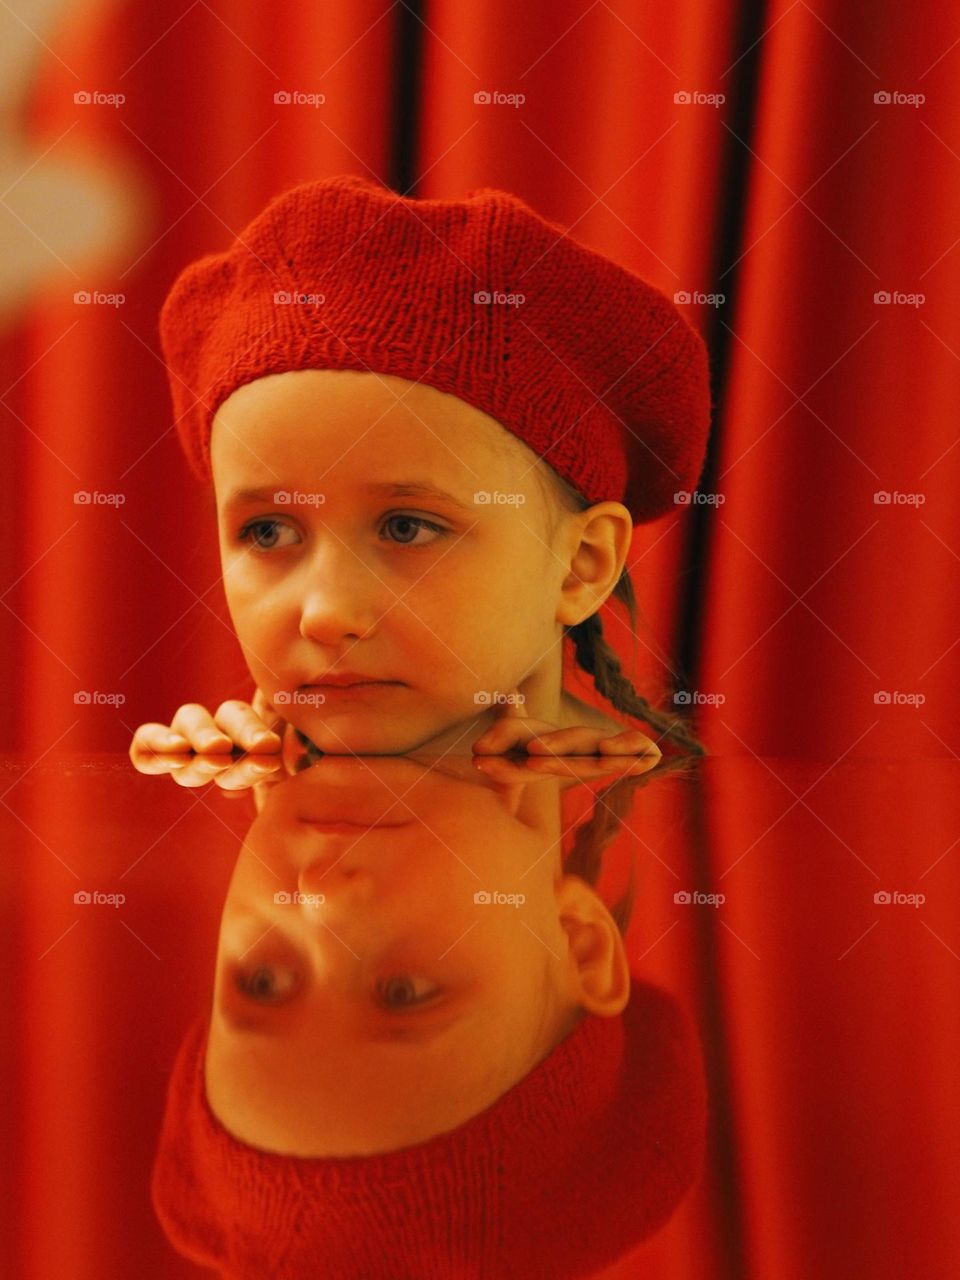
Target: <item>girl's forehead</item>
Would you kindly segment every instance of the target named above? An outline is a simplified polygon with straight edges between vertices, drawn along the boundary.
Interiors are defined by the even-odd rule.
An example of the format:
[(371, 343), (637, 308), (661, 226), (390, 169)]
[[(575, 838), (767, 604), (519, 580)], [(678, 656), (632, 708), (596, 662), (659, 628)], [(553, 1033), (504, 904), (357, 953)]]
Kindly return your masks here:
[(430, 469), (435, 477), (475, 482), (473, 488), (490, 489), (486, 479), (524, 474), (528, 483), (539, 459), (517, 438), (493, 418), (454, 395), (392, 375), (338, 370), (302, 370), (270, 375), (241, 386), (219, 406), (212, 425), (211, 456), (215, 471), (234, 473), (250, 470), (257, 461), (305, 467), (318, 460), (346, 475), (357, 468), (365, 473), (374, 462), (387, 471), (394, 463), (417, 464)]
[(229, 395), (218, 410), (218, 416), (242, 421), (247, 415), (259, 415), (267, 408), (279, 415), (295, 416), (299, 413), (311, 414), (321, 410), (330, 415), (365, 412), (373, 408), (385, 413), (404, 413), (413, 417), (426, 413), (439, 421), (473, 419), (500, 426), (496, 421), (458, 396), (425, 383), (374, 371), (302, 369), (264, 376), (242, 385)]

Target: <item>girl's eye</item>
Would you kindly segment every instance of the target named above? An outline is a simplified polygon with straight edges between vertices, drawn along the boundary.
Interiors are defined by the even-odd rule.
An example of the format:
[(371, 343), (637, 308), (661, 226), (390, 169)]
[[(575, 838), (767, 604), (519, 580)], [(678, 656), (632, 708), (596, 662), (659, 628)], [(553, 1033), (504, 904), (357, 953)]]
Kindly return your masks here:
[(251, 521), (240, 530), (238, 537), (241, 542), (249, 543), (254, 549), (263, 550), (274, 550), (278, 543), (273, 539), (278, 530), (293, 533), (295, 532), (287, 526), (282, 525), (278, 520), (262, 518)]
[(242, 973), (237, 975), (236, 982), (239, 989), (243, 994), (258, 1002), (265, 1003), (273, 1003), (281, 1001), (289, 996), (298, 984), (296, 974), (291, 970), (282, 968), (278, 971), (270, 967), (260, 966), (247, 975)]
[[(406, 545), (427, 545), (450, 532), (444, 527), (421, 517), (405, 515), (392, 515), (385, 520), (384, 528), (392, 527), (396, 535), (389, 539)], [(418, 539), (417, 535), (424, 531), (434, 535), (423, 539)]]
[(389, 978), (378, 985), (378, 992), (385, 1006), (391, 1010), (401, 1009), (426, 1002), (439, 992), (439, 988), (421, 980), (418, 986), (417, 981), (405, 976)]
[[(383, 528), (388, 531), (385, 539), (401, 545), (427, 545), (450, 532), (445, 527), (421, 517), (406, 515), (396, 515), (386, 518)], [(276, 519), (260, 518), (247, 523), (238, 534), (239, 541), (247, 543), (255, 550), (268, 551), (284, 546), (294, 545), (298, 540), (295, 531)], [(277, 540), (283, 532), (294, 536), (283, 542)]]

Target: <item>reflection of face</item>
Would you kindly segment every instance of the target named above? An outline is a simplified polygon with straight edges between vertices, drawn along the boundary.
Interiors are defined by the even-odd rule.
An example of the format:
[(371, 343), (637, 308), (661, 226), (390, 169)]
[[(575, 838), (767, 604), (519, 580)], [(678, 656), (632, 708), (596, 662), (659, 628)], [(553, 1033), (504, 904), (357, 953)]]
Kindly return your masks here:
[[(454, 779), (410, 761), (329, 757), (272, 789), (241, 850), (223, 914), (206, 1070), (209, 1103), (226, 1128), (251, 1145), (298, 1155), (362, 1155), (409, 1146), (457, 1126), (494, 1102), (566, 1036), (582, 1015), (570, 995), (568, 941), (558, 913), (560, 810), (557, 779), (540, 779), (525, 789), (515, 813), (481, 778)], [(474, 900), (482, 892), (525, 895), (521, 906)], [(318, 822), (364, 824), (324, 831)]]
[[(268, 376), (242, 386), (218, 408), (210, 441), (225, 589), (234, 626), (254, 681), (272, 702), (281, 691), (280, 713), (325, 752), (387, 754), (411, 750), (484, 710), (476, 695), (509, 691), (544, 662), (555, 662), (563, 631), (555, 613), (566, 568), (552, 546), (537, 456), (491, 418), (451, 395), (393, 376), (337, 370), (303, 370)], [(325, 689), (322, 706), (308, 686), (333, 670), (389, 682), (363, 691)], [(510, 495), (511, 501), (474, 502), (477, 492)], [(409, 485), (432, 485), (450, 497), (410, 492)], [(263, 496), (241, 500), (236, 493), (251, 489)], [(288, 492), (293, 500), (277, 503), (275, 492)]]

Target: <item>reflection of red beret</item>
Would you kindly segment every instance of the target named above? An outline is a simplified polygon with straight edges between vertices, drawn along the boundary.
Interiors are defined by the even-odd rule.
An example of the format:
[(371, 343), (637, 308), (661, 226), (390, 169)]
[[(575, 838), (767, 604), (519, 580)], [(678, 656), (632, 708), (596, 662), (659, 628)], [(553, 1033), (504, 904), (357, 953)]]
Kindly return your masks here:
[(452, 1131), (415, 1146), (373, 1157), (305, 1159), (266, 1153), (238, 1141), (217, 1122), (205, 1100), (203, 1077), (206, 1023), (194, 1022), (175, 1060), (152, 1182), (153, 1205), (169, 1239), (183, 1255), (237, 1280), (295, 1280), (329, 1276), (339, 1280), (552, 1280), (591, 1275), (664, 1225), (693, 1181), (703, 1157), (705, 1094), (699, 1045), (675, 998), (657, 988), (634, 980), (630, 1001), (620, 1018), (586, 1017), (531, 1073), (484, 1111)]
[(638, 276), (579, 243), (511, 193), (478, 188), (462, 200), (412, 200), (355, 175), (302, 184), (274, 198), (223, 253), (208, 255), (189, 265), (176, 280), (161, 311), (160, 328), (180, 440), (197, 475), (209, 478), (209, 438), (215, 409), (239, 386), (271, 373), (310, 368), (368, 370), (419, 381), (456, 396), (501, 422), (591, 501), (623, 500), (638, 524), (671, 511), (676, 490), (694, 490), (704, 462), (710, 415), (708, 364), (704, 343), (667, 296)]

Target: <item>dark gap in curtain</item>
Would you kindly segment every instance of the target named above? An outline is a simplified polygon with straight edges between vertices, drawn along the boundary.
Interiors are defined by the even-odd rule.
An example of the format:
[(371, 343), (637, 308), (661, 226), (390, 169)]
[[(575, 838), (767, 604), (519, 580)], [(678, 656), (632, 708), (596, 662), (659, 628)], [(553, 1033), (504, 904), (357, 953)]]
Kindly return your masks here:
[[(727, 93), (727, 122), (733, 133), (725, 134), (718, 190), (725, 193), (716, 235), (711, 280), (705, 291), (725, 293), (726, 303), (716, 310), (703, 331), (710, 352), (712, 400), (717, 409), (699, 490), (713, 493), (716, 486), (719, 418), (725, 401), (731, 345), (729, 331), (720, 323), (719, 314), (733, 315), (738, 268), (720, 278), (741, 251), (752, 156), (739, 139), (752, 146), (756, 120), (758, 87), (764, 34), (769, 17), (766, 5), (758, 0), (747, 0), (740, 9), (732, 47), (737, 60), (716, 90)], [(712, 922), (714, 927), (696, 931), (699, 969), (704, 976), (701, 1010), (707, 1077), (711, 1084), (712, 1118), (708, 1164), (715, 1179), (716, 1239), (718, 1275), (748, 1275), (747, 1235), (743, 1218), (744, 1197), (737, 1139), (739, 1121), (732, 1108), (731, 1066), (726, 1037), (736, 1021), (727, 1010), (720, 975), (719, 924)], [(696, 688), (702, 647), (709, 527), (714, 517), (705, 506), (695, 506), (691, 512), (678, 607), (678, 632), (673, 650), (686, 688)], [(692, 843), (691, 869), (702, 892), (717, 892), (723, 887), (715, 882), (718, 865), (714, 830), (700, 813), (700, 830)]]
[(394, 90), (389, 185), (404, 196), (416, 196), (415, 187), (418, 181), (418, 144), (422, 86), (421, 82), (424, 24), (422, 16), (426, 0), (400, 0), (394, 11), (395, 19)]
[[(724, 194), (716, 236), (711, 282), (702, 286), (706, 291), (725, 294), (726, 302), (708, 320), (703, 333), (710, 352), (712, 400), (716, 407), (704, 470), (698, 487), (703, 492), (715, 491), (719, 437), (728, 376), (731, 334), (720, 322), (720, 315), (734, 315), (738, 267), (721, 277), (740, 252), (747, 202), (752, 156), (743, 142), (752, 147), (763, 40), (769, 17), (765, 0), (745, 0), (741, 7), (732, 47), (737, 61), (724, 77), (725, 83), (716, 87), (727, 95), (726, 121), (733, 134), (725, 130), (718, 190)], [(680, 580), (682, 594), (678, 602), (676, 635), (673, 649), (684, 688), (695, 688), (704, 639), (703, 628), (709, 530), (717, 514), (701, 504), (690, 511), (689, 533)]]

